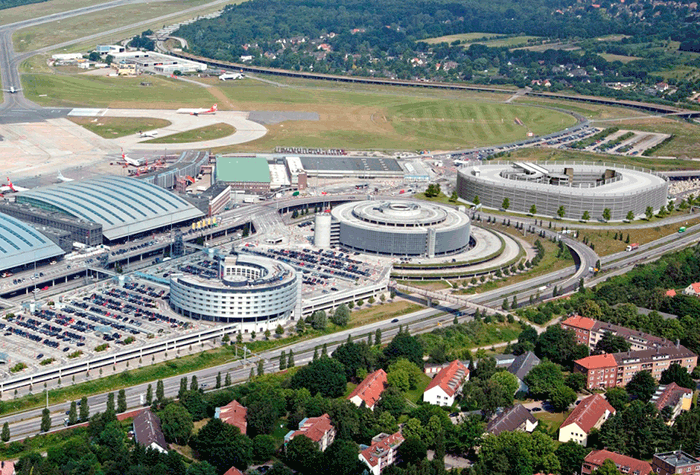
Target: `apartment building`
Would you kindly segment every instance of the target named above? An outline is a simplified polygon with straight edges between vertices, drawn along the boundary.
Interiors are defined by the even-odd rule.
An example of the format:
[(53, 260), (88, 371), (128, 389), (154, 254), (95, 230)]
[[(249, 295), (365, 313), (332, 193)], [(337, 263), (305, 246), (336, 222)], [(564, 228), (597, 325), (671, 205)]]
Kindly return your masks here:
[(301, 435), (306, 436), (316, 444), (322, 453), (334, 442), (336, 431), (331, 422), (330, 416), (326, 413), (319, 417), (304, 418), (299, 424), (299, 429), (296, 431), (291, 431), (285, 435), (285, 447), (294, 438)]
[(658, 453), (654, 455), (652, 462), (652, 470), (658, 475), (673, 475), (677, 474), (690, 475), (700, 475), (700, 460), (680, 450), (677, 450), (672, 452)]
[(652, 470), (651, 465), (647, 462), (617, 453), (606, 450), (594, 450), (588, 454), (585, 458), (581, 468), (581, 475), (591, 475), (591, 473), (601, 467), (605, 460), (611, 460), (622, 474), (629, 475), (649, 475)]
[(401, 433), (390, 434), (380, 433), (372, 439), (372, 444), (360, 452), (359, 456), (359, 460), (363, 462), (369, 469), (371, 475), (379, 475), (387, 467), (393, 464), (397, 459), (397, 449), (405, 440)]
[(657, 337), (653, 335), (624, 327), (580, 316), (574, 315), (561, 322), (561, 326), (565, 329), (573, 330), (576, 334), (576, 339), (578, 344), (584, 344), (588, 346), (590, 351), (594, 350), (598, 342), (608, 333), (624, 338), (630, 345), (630, 351), (637, 351), (666, 346), (672, 346), (673, 342), (664, 338)]

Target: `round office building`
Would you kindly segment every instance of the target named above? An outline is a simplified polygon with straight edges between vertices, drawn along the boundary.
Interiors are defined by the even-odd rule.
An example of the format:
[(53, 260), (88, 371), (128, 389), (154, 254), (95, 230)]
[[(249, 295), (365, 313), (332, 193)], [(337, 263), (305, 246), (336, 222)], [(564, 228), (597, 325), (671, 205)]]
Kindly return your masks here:
[(367, 201), (347, 203), (336, 207), (332, 210), (335, 225), (339, 226), (338, 241), (343, 247), (366, 253), (394, 256), (409, 257), (419, 256), (432, 257), (456, 254), (466, 250), (470, 243), (470, 220), (466, 214), (446, 206), (424, 202), (401, 200)]
[(460, 167), (457, 179), (457, 190), (460, 198), (474, 203), (476, 196), (484, 207), (498, 209), (503, 208), (504, 200), (508, 200), (508, 211), (530, 213), (534, 205), (536, 215), (557, 217), (563, 206), (564, 218), (579, 220), (587, 211), (593, 221), (602, 219), (605, 209), (610, 209), (610, 221), (621, 221), (627, 218), (629, 211), (636, 217), (645, 215), (647, 207), (652, 207), (655, 212), (667, 203), (668, 181), (665, 177), (639, 168), (581, 162), (570, 163), (556, 162), (535, 163), (531, 162), (500, 162)]
[(213, 256), (218, 265), (217, 276), (210, 273), (177, 273), (170, 276), (170, 303), (172, 308), (180, 314), (194, 319), (225, 323), (241, 323), (242, 332), (272, 330), (279, 324), (283, 324), (300, 310), (301, 282), (294, 268), (287, 264), (258, 256), (232, 253), (226, 256)]

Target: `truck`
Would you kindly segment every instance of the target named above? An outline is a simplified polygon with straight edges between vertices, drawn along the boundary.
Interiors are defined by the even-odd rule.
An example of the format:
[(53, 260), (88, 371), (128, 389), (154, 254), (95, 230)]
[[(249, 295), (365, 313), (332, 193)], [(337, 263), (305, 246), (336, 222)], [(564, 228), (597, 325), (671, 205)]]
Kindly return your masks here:
[(631, 251), (637, 250), (639, 248), (639, 244), (637, 243), (632, 243), (626, 247), (626, 251), (630, 252)]

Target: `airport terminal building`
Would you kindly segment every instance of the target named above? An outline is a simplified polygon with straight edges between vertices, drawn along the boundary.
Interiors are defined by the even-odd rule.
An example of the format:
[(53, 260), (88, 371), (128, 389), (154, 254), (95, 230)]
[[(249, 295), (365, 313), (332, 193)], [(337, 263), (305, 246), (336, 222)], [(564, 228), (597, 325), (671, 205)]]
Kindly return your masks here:
[(217, 256), (219, 268), (218, 276), (214, 278), (207, 278), (200, 275), (181, 273), (170, 276), (170, 304), (175, 311), (189, 318), (224, 323), (240, 323), (242, 332), (272, 330), (279, 324), (284, 325), (290, 318), (301, 315), (301, 280), (294, 268), (287, 264), (262, 257), (245, 254), (233, 253), (227, 256)]
[(492, 162), (461, 167), (457, 179), (457, 190), (460, 198), (473, 203), (477, 196), (480, 203), (487, 208), (500, 209), (505, 199), (509, 201), (508, 210), (528, 214), (534, 204), (537, 215), (557, 217), (560, 207), (564, 207), (564, 219), (580, 219), (587, 210), (592, 220), (601, 219), (606, 207), (611, 213), (611, 221), (623, 221), (630, 211), (637, 217), (643, 216), (648, 205), (657, 211), (667, 203), (668, 181), (665, 177), (639, 168), (581, 162), (568, 163), (558, 162), (535, 163), (531, 162)]

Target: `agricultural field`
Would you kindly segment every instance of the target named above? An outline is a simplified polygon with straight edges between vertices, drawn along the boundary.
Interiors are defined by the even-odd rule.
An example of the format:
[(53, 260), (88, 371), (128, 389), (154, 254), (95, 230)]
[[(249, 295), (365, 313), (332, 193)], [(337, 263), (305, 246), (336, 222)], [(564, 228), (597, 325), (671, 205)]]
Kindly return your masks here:
[(229, 136), (235, 133), (235, 128), (229, 124), (221, 123), (211, 125), (194, 129), (149, 140), (143, 143), (166, 144), (187, 143), (213, 140)]
[(504, 38), (495, 39), (486, 41), (480, 41), (476, 43), (482, 44), (489, 47), (509, 47), (513, 48), (526, 45), (532, 41), (539, 40), (540, 38), (536, 36), (520, 35), (522, 36), (515, 36)]
[(144, 131), (148, 131), (166, 127), (172, 123), (168, 120), (153, 118), (137, 118), (103, 117), (95, 118), (89, 117), (71, 117), (68, 119), (79, 125), (104, 138), (110, 139), (122, 137), (135, 134)]
[(136, 7), (130, 5), (109, 9), (97, 12), (56, 21), (18, 30), (13, 36), (13, 42), (16, 52), (32, 51), (37, 49), (90, 35), (99, 33), (105, 30), (105, 18), (109, 17), (109, 29), (117, 28), (176, 12), (208, 3), (211, 0), (173, 0), (165, 2), (143, 3)]
[(599, 55), (609, 62), (619, 61), (626, 64), (632, 61), (643, 59), (643, 58), (635, 56), (627, 56), (607, 53), (603, 53)]
[(485, 38), (489, 39), (494, 37), (503, 36), (498, 34), (493, 33), (471, 32), (473, 33), (468, 33), (449, 35), (438, 37), (419, 40), (428, 44), (451, 43), (455, 41), (460, 41), (463, 43), (470, 43), (476, 40), (479, 40)]

